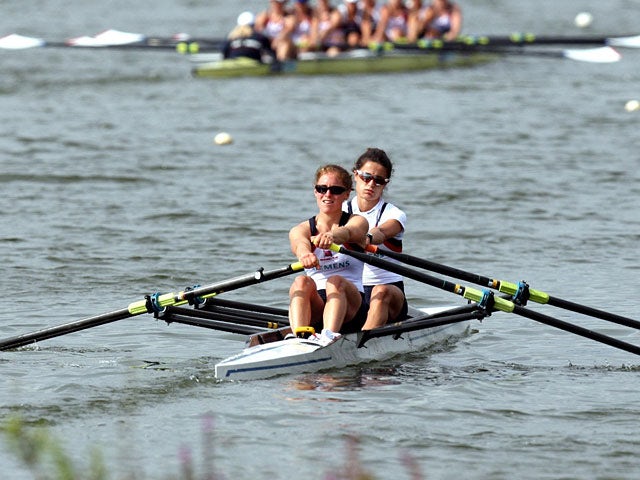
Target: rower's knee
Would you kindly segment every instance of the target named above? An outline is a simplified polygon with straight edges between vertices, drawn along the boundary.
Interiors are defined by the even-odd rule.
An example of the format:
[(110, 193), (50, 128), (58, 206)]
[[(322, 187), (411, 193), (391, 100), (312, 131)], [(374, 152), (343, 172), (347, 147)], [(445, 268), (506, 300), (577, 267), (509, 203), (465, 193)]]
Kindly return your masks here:
[(372, 290), (371, 294), (370, 303), (377, 301), (378, 302), (386, 303), (388, 304), (392, 299), (394, 295), (394, 291), (390, 286), (386, 285), (376, 285)]
[(343, 291), (347, 283), (351, 283), (346, 280), (346, 279), (339, 275), (328, 278), (326, 284), (326, 290), (328, 291), (332, 290), (339, 291)]
[(298, 296), (309, 296), (312, 292), (316, 291), (315, 283), (310, 277), (301, 275), (301, 276), (296, 277), (290, 288), (289, 294), (291, 298)]

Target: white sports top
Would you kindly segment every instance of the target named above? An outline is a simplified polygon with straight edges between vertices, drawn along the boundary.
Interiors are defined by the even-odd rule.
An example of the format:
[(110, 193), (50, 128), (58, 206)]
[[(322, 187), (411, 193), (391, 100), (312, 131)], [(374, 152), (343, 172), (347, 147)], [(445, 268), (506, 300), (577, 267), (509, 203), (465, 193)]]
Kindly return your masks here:
[[(376, 206), (371, 210), (364, 212), (360, 210), (357, 204), (357, 198), (354, 198), (344, 204), (343, 210), (359, 214), (367, 219), (369, 223), (369, 230), (385, 222), (390, 219), (395, 219), (401, 224), (403, 228), (396, 236), (391, 239), (387, 239), (384, 244), (378, 246), (380, 250), (390, 250), (398, 252), (402, 251), (402, 241), (407, 219), (405, 212), (393, 205), (386, 202), (381, 198)], [(363, 285), (375, 285), (393, 283), (404, 280), (402, 276), (376, 267), (365, 264), (363, 271)], [(391, 262), (400, 263), (399, 261), (386, 257), (384, 259)]]

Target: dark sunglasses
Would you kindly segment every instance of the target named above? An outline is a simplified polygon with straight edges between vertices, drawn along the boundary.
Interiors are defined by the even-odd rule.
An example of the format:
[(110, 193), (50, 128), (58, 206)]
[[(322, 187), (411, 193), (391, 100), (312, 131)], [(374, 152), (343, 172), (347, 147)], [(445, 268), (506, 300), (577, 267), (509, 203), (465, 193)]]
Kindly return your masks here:
[(379, 176), (370, 174), (371, 173), (364, 172), (360, 170), (355, 170), (355, 172), (365, 183), (369, 183), (372, 179), (376, 185), (384, 185), (388, 183), (390, 179)]
[(320, 194), (325, 194), (329, 192), (334, 195), (338, 195), (342, 194), (347, 191), (347, 188), (346, 188), (342, 186), (333, 185), (335, 186), (319, 185), (315, 185), (315, 191), (319, 193)]

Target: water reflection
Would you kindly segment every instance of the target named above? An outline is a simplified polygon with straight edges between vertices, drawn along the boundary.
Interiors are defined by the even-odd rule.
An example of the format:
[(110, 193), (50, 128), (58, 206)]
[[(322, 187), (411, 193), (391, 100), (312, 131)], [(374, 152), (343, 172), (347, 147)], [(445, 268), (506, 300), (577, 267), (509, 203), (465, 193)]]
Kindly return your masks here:
[(334, 372), (322, 372), (297, 376), (287, 383), (287, 388), (295, 390), (306, 391), (339, 392), (390, 386), (399, 384), (402, 382), (397, 378), (399, 366), (395, 365), (386, 366), (354, 367)]

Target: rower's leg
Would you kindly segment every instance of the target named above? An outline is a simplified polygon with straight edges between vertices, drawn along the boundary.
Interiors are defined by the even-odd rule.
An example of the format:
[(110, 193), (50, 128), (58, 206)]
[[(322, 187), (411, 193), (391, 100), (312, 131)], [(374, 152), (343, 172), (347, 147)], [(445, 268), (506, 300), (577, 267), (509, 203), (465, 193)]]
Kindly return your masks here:
[(362, 329), (368, 330), (385, 325), (391, 319), (395, 319), (401, 312), (404, 302), (404, 295), (401, 289), (393, 285), (376, 285), (372, 290), (366, 322)]
[(319, 321), (322, 317), (322, 313), (324, 305), (322, 298), (318, 295), (315, 283), (309, 276), (301, 275), (295, 279), (290, 289), (289, 295), (290, 299), (289, 312), (289, 320), (291, 328), (295, 332), (296, 327), (301, 326), (309, 326)]
[(355, 286), (349, 281), (340, 276), (333, 276), (328, 279), (326, 286), (326, 293), (327, 299), (323, 315), (323, 323), (325, 328), (337, 333), (341, 328), (344, 323), (349, 321), (355, 317), (359, 310), (362, 302), (362, 298), (360, 293)]

